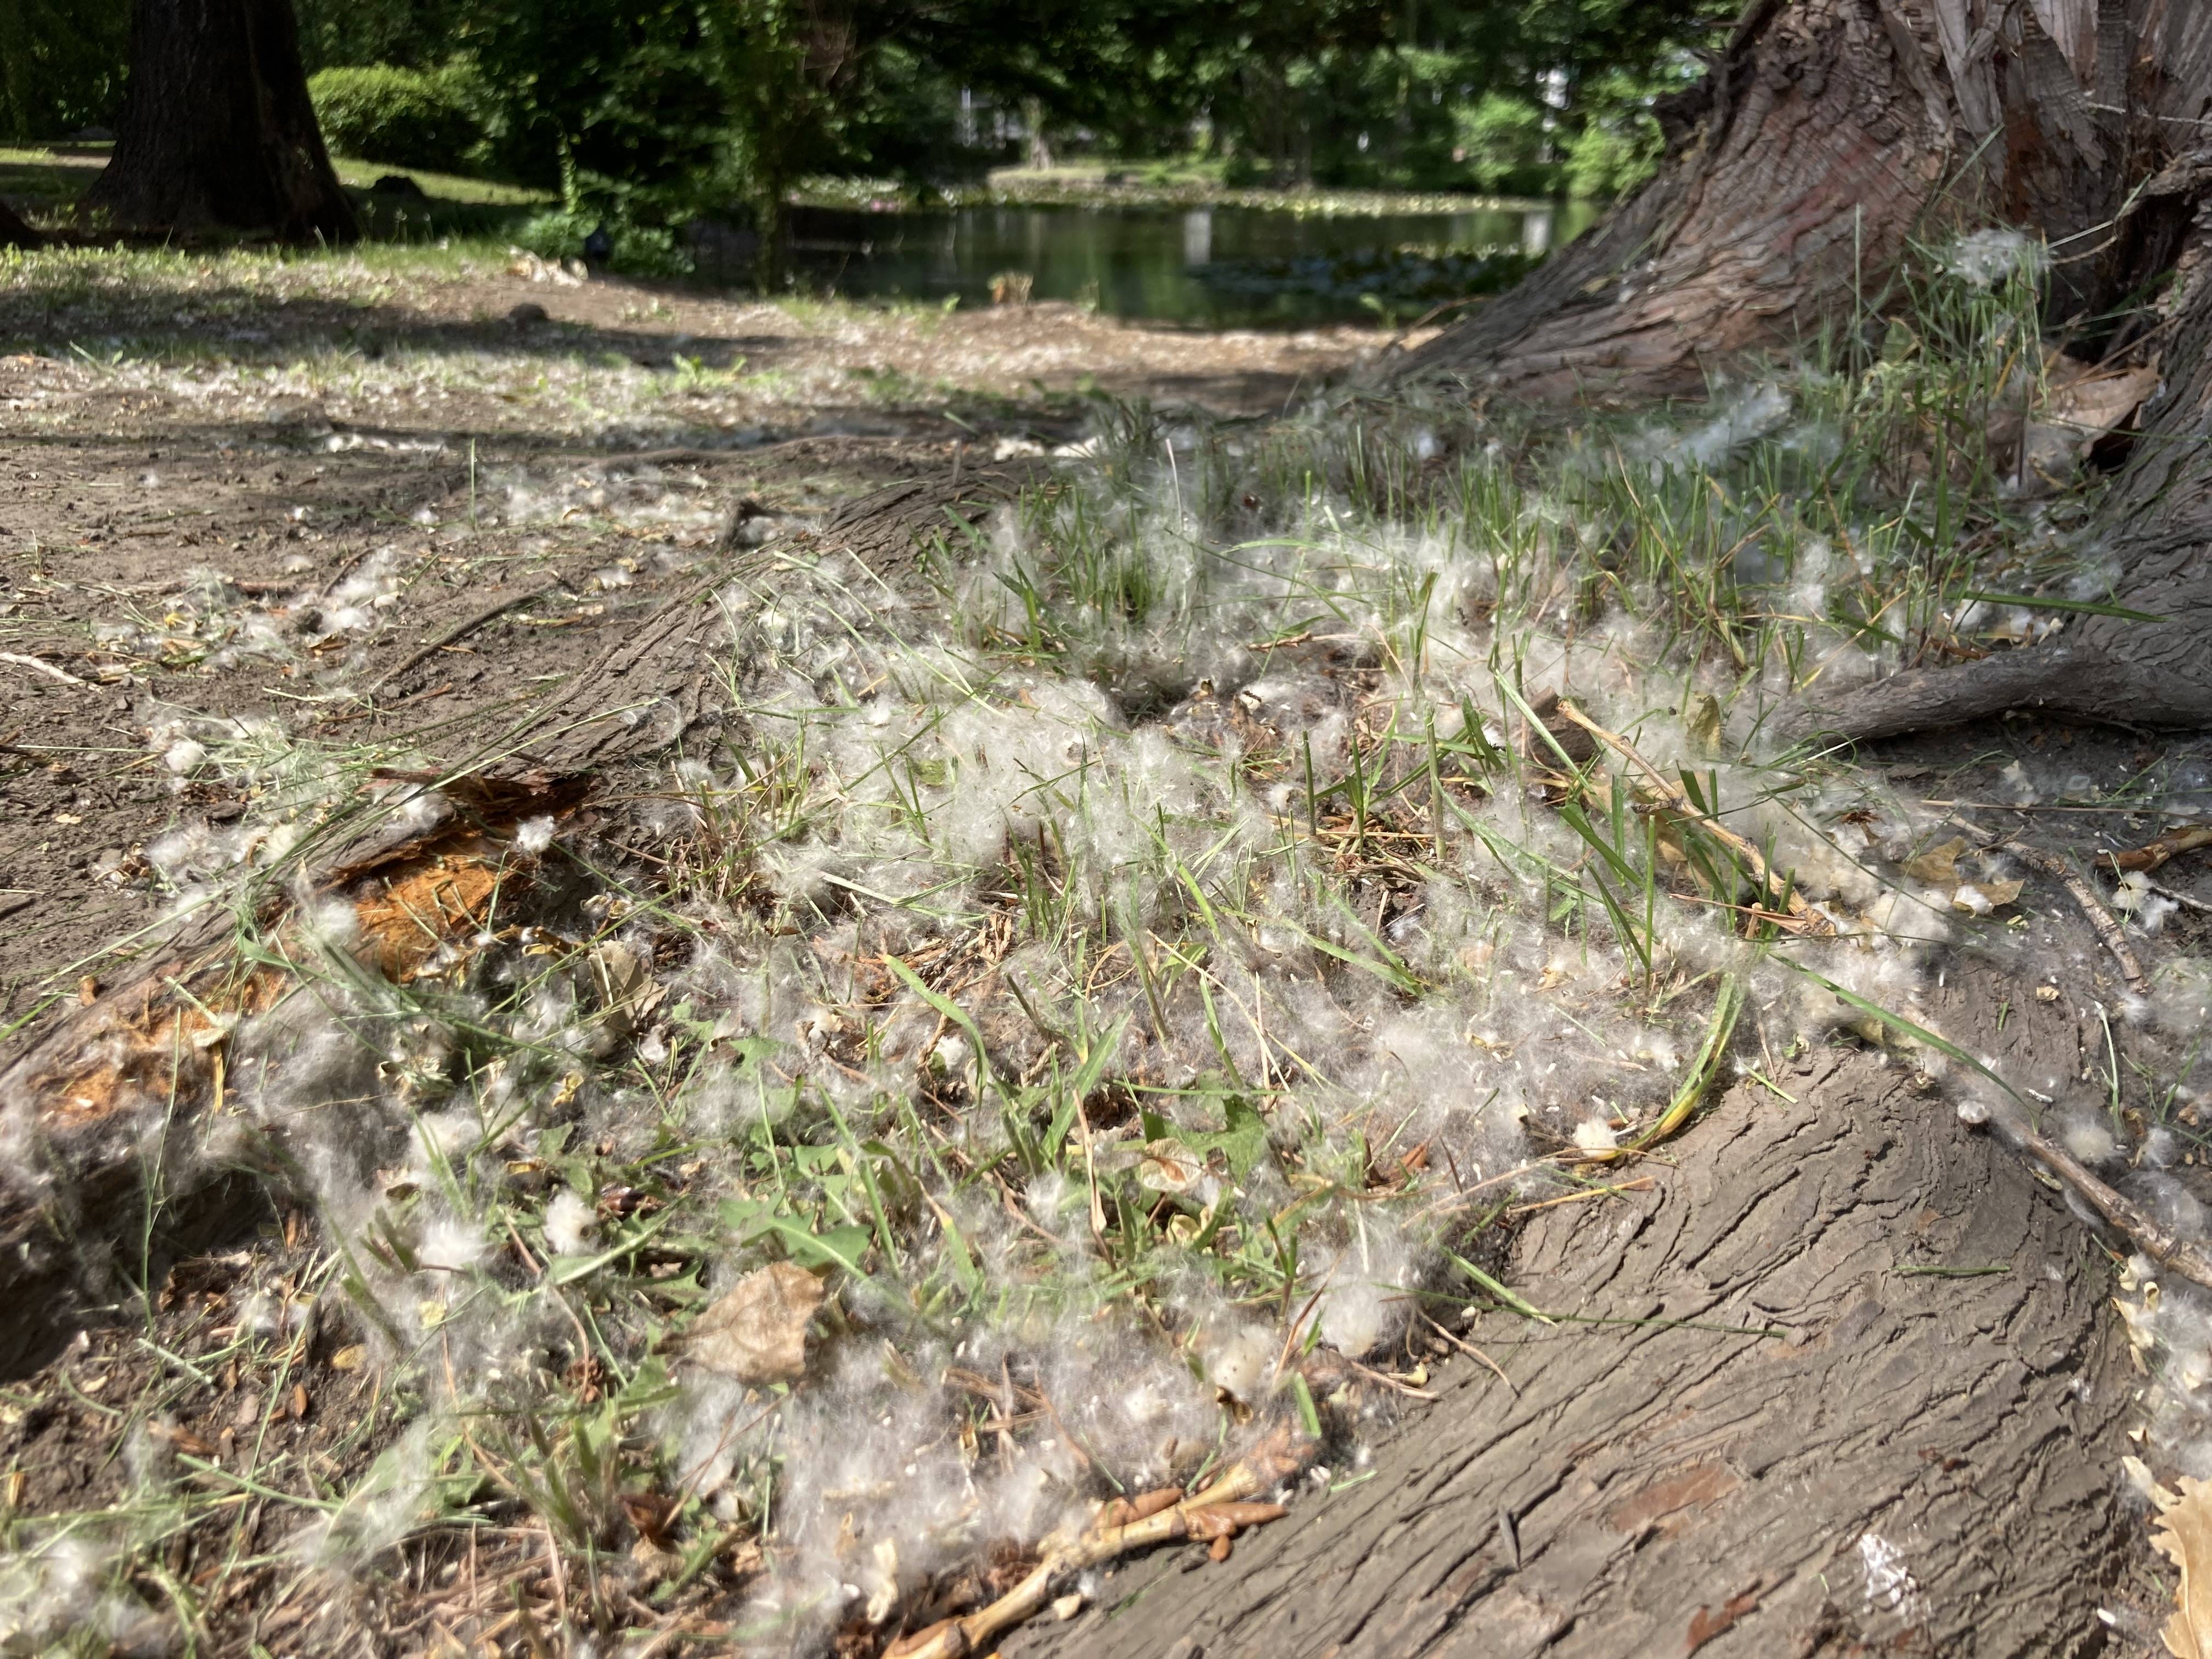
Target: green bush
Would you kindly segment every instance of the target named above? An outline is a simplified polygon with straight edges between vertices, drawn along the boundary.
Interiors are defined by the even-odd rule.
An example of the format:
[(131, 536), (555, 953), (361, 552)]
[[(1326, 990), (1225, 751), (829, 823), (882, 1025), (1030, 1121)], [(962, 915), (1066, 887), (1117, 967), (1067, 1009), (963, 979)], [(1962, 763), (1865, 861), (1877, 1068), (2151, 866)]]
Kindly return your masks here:
[(386, 164), (457, 171), (481, 136), (477, 124), (447, 76), (383, 65), (327, 69), (311, 77), (308, 88), (327, 146), (336, 153)]
[(665, 228), (636, 223), (616, 212), (605, 215), (587, 209), (549, 210), (532, 216), (513, 234), (517, 245), (549, 259), (581, 258), (585, 240), (597, 226), (605, 222), (613, 245), (609, 266), (620, 274), (647, 277), (675, 277), (693, 275), (695, 263), (673, 231)]

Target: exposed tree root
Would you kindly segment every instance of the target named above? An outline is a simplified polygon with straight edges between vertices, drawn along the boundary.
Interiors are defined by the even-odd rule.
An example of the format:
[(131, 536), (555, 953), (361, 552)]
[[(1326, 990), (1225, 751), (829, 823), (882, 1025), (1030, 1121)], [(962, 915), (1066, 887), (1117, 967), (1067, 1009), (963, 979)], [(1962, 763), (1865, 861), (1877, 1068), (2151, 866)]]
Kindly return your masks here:
[(46, 239), (32, 227), (4, 200), (0, 200), (0, 248), (9, 247), (35, 248), (45, 245)]

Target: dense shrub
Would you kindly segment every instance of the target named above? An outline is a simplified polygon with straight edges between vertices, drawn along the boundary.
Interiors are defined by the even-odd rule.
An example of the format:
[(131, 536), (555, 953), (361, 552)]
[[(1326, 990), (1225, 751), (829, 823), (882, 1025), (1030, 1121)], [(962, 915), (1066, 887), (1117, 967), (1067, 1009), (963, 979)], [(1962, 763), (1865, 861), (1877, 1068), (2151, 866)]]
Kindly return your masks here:
[(447, 76), (384, 65), (327, 69), (313, 76), (307, 84), (327, 145), (336, 153), (384, 163), (453, 171), (459, 168), (481, 133)]
[(672, 229), (637, 223), (617, 214), (604, 216), (588, 210), (554, 210), (534, 215), (513, 233), (516, 244), (546, 258), (564, 259), (583, 257), (586, 239), (604, 222), (612, 244), (609, 266), (621, 274), (649, 277), (685, 276), (693, 273), (694, 261)]

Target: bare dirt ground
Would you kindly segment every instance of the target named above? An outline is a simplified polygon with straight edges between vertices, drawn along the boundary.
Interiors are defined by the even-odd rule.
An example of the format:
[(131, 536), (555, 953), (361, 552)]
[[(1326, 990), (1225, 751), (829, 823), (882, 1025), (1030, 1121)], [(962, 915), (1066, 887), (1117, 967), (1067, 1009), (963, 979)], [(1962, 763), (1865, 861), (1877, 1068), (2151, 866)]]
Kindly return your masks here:
[[(1273, 414), (1380, 344), (1374, 330), (1214, 334), (1127, 325), (1060, 305), (969, 312), (740, 301), (614, 279), (570, 283), (434, 258), (396, 264), (158, 258), (0, 285), (0, 678), (8, 699), (0, 741), (0, 1021), (16, 1022), (152, 919), (142, 849), (166, 830), (235, 821), (241, 805), (180, 781), (147, 743), (167, 709), (250, 717), (319, 697), (327, 732), (370, 716), (352, 696), (483, 607), (518, 602), (376, 700), (386, 710), (434, 720), (442, 700), (563, 670), (652, 608), (741, 501), (764, 533), (889, 481), (1079, 438), (1091, 392), (1238, 416)], [(331, 594), (368, 567), (360, 624), (321, 633)], [(302, 641), (305, 653), (226, 650), (245, 630)]]

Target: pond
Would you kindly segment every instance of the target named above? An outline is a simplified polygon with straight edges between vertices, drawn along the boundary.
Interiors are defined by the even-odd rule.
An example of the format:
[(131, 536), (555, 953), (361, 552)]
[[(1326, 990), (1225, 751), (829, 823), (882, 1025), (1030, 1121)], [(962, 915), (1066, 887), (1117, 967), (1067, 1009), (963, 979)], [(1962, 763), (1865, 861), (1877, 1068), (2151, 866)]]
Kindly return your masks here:
[(1085, 302), (1113, 315), (1219, 326), (1293, 326), (1338, 320), (1407, 321), (1436, 303), (1501, 285), (1594, 218), (1594, 209), (1573, 204), (1416, 213), (1324, 213), (1239, 206), (1175, 208), (996, 206), (933, 212), (802, 210), (794, 224), (797, 263), (812, 283), (847, 295), (991, 303), (994, 298)]

